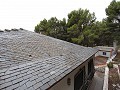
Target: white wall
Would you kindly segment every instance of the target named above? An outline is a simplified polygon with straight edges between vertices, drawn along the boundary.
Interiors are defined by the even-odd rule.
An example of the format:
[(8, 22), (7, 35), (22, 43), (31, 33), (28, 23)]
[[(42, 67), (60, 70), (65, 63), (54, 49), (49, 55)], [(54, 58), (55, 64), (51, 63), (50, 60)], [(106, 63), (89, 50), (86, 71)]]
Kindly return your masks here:
[[(49, 89), (52, 90), (74, 90), (74, 77), (78, 72), (80, 69), (81, 68), (85, 66), (86, 75), (88, 75), (87, 72), (88, 74), (87, 70), (88, 71), (87, 69), (89, 60), (87, 61), (81, 65), (76, 69), (65, 77), (55, 85), (51, 88)], [(71, 85), (67, 85), (67, 79), (70, 78), (71, 80)]]
[[(99, 56), (110, 57), (111, 53), (111, 52), (102, 51), (98, 51), (95, 56)], [(103, 52), (106, 52), (106, 55), (103, 55)]]

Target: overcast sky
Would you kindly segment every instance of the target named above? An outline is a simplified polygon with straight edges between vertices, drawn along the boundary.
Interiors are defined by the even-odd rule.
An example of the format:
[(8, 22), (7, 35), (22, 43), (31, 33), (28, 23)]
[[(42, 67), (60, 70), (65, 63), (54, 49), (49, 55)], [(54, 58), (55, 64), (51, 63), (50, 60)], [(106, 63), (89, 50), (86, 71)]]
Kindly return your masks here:
[(99, 21), (106, 17), (105, 12), (105, 8), (109, 5), (112, 0), (0, 0), (0, 29), (4, 29), (19, 28), (25, 28), (25, 29), (33, 31), (36, 24), (38, 24), (40, 20), (43, 20), (44, 18), (48, 19), (52, 17), (57, 17), (58, 19), (67, 18), (68, 13), (69, 13), (73, 10), (78, 10), (79, 8), (86, 9), (90, 10), (91, 14), (94, 11), (96, 16)]

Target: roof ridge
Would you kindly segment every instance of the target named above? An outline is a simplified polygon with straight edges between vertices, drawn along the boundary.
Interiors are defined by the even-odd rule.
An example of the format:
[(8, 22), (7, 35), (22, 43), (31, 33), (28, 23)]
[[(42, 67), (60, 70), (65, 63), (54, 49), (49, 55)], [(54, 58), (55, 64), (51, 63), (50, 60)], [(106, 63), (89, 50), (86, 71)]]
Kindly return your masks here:
[(11, 29), (7, 29), (1, 30), (0, 28), (0, 32), (8, 32), (15, 31), (24, 30), (26, 30), (22, 28), (16, 29), (17, 28), (13, 28)]

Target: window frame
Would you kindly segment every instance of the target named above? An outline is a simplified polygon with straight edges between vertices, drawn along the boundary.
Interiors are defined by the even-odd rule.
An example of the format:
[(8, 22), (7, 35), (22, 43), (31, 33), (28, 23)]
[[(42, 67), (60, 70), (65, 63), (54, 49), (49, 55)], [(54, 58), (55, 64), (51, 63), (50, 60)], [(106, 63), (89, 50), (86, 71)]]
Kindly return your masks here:
[(88, 62), (88, 76), (90, 76), (90, 75), (93, 71), (94, 67), (93, 58), (89, 60), (91, 61)]
[(106, 55), (106, 52), (103, 52), (103, 55)]
[[(86, 76), (85, 66), (80, 69), (80, 70), (77, 72), (77, 74), (74, 76), (74, 90), (80, 90), (84, 86), (84, 83), (85, 83), (85, 76)], [(76, 87), (77, 86), (76, 83), (80, 84), (80, 83), (76, 82), (79, 81), (78, 78), (81, 77), (81, 76), (78, 75), (81, 75), (81, 73), (83, 74), (83, 77), (82, 77), (82, 82), (80, 87)], [(80, 81), (81, 81), (81, 78)], [(77, 81), (76, 81), (77, 80)]]

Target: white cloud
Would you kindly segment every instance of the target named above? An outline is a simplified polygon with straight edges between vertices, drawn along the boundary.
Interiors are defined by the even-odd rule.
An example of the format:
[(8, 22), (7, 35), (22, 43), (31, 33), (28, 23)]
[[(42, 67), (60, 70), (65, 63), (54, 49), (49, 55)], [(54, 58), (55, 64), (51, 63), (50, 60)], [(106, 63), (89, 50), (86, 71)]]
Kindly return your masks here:
[(97, 20), (101, 20), (106, 17), (105, 14), (105, 8), (109, 5), (112, 0), (1, 0), (0, 3), (0, 29), (11, 28), (18, 28), (22, 27), (29, 30), (34, 30), (34, 26), (41, 20), (44, 18), (46, 18), (48, 19), (53, 16), (53, 17), (55, 16), (59, 19), (61, 19), (68, 16), (66, 15), (71, 11), (76, 9), (76, 10), (80, 8), (86, 9), (86, 8), (90, 10), (90, 12), (95, 12), (97, 19)]

